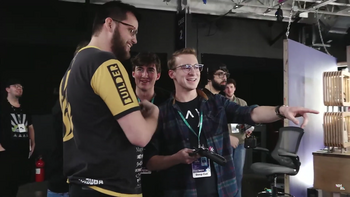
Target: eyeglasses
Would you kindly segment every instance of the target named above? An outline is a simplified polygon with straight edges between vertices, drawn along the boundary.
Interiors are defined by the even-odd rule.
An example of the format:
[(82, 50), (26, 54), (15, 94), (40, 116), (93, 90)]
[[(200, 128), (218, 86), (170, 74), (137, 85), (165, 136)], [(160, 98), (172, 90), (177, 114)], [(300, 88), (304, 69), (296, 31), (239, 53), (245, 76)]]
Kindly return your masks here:
[(229, 79), (230, 73), (224, 72), (223, 72), (220, 72), (213, 74), (216, 75), (220, 78), (224, 78), (225, 75), (227, 79), (228, 77)]
[(16, 84), (18, 85), (11, 85), (18, 89), (23, 89), (23, 87), (24, 86), (20, 85)]
[(115, 19), (111, 19), (114, 21), (129, 27), (132, 27), (128, 29), (130, 33), (132, 36), (136, 36), (138, 32), (138, 30), (132, 25)]
[(196, 71), (197, 71), (201, 72), (203, 69), (204, 65), (202, 64), (192, 64), (194, 65), (189, 64), (186, 64), (182, 65), (175, 67), (174, 71), (177, 68), (179, 68), (185, 72), (188, 73), (190, 72), (192, 68)]

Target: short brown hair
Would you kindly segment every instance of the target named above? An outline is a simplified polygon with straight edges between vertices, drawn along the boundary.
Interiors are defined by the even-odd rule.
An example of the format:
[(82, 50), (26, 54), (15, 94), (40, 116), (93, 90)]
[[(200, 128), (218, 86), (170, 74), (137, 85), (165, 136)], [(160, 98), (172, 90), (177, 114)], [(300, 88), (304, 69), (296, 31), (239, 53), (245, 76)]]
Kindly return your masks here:
[(195, 49), (191, 48), (184, 48), (179, 50), (178, 50), (174, 52), (168, 61), (168, 64), (167, 65), (169, 70), (173, 70), (175, 68), (175, 64), (176, 58), (177, 57), (180, 55), (187, 54), (193, 55), (197, 57), (197, 53)]
[(227, 80), (226, 85), (231, 84), (233, 84), (236, 88), (236, 81), (234, 79), (230, 78), (228, 79)]
[(120, 1), (111, 1), (106, 3), (101, 6), (99, 6), (98, 10), (96, 13), (93, 23), (92, 31), (92, 35), (98, 35), (101, 30), (106, 18), (110, 17), (114, 19), (114, 20), (118, 20), (120, 21), (125, 20), (127, 16), (126, 13), (129, 12), (133, 13), (137, 20), (140, 21), (141, 17), (136, 8), (137, 7), (127, 4), (123, 3)]
[(156, 69), (157, 73), (161, 73), (161, 62), (158, 56), (154, 53), (147, 52), (145, 53), (140, 53), (136, 55), (136, 56), (131, 59), (132, 66), (132, 70), (134, 71), (136, 66), (149, 66), (153, 64), (155, 64)]

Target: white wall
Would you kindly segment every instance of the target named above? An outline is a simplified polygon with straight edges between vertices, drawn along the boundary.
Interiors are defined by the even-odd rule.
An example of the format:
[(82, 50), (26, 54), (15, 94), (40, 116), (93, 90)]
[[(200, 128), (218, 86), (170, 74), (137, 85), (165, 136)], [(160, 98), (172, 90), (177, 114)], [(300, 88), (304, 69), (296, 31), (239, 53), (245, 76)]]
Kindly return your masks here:
[[(313, 158), (312, 153), (324, 147), (323, 140), (323, 116), (325, 109), (323, 102), (323, 72), (337, 70), (337, 63), (335, 58), (324, 53), (311, 48), (292, 40), (288, 40), (288, 46), (287, 50), (288, 56), (288, 106), (302, 106), (320, 111), (320, 114), (316, 115), (309, 115), (309, 122), (307, 126), (304, 130), (305, 132), (300, 145), (298, 153), (301, 161), (301, 167), (299, 173), (295, 176), (290, 177), (290, 193), (295, 196), (300, 197), (307, 197), (306, 189), (313, 186)], [(288, 122), (290, 126), (295, 126), (292, 122)]]

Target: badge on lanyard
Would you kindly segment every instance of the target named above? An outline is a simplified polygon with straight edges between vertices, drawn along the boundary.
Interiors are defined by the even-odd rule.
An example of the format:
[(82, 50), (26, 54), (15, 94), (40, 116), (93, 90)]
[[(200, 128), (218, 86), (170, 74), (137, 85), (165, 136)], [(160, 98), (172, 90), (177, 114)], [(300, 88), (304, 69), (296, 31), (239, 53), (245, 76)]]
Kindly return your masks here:
[(228, 124), (229, 130), (231, 133), (240, 133), (239, 127), (238, 126), (240, 125), (236, 124)]
[[(211, 176), (210, 161), (209, 159), (205, 157), (202, 157), (192, 163), (192, 172), (193, 178), (198, 178), (209, 177)], [(182, 119), (186, 125), (195, 136), (197, 137), (198, 141), (198, 148), (200, 148), (200, 137), (202, 129), (203, 117), (203, 113), (200, 114), (199, 127), (198, 136), (196, 133), (191, 127), (184, 117), (180, 111), (178, 111), (179, 114)]]
[(211, 176), (210, 159), (209, 159), (205, 157), (202, 157), (192, 163), (192, 172), (193, 178), (200, 178), (209, 177)]
[(143, 167), (141, 171), (141, 174), (152, 174), (152, 172), (145, 167)]

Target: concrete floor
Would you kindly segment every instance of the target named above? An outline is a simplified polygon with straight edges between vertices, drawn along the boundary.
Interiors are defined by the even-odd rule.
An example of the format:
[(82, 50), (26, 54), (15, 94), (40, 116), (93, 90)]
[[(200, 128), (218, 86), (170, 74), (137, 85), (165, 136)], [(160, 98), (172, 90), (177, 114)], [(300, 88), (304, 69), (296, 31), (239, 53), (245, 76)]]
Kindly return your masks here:
[[(266, 178), (262, 176), (250, 175), (245, 175), (243, 179), (243, 188), (242, 193), (243, 197), (255, 197), (257, 193), (263, 190), (264, 188), (269, 187), (269, 184)], [(17, 197), (46, 197), (46, 194), (47, 186), (46, 182), (41, 182), (39, 183), (31, 183), (21, 186), (19, 191)]]
[[(242, 196), (245, 197), (256, 197), (258, 192), (262, 191), (265, 188), (269, 186), (269, 184), (265, 178), (260, 176), (254, 175), (246, 175), (243, 179), (243, 187)], [(31, 183), (21, 186), (19, 191), (17, 197), (46, 197), (46, 193), (47, 187), (46, 182), (42, 182), (40, 183)], [(323, 197), (350, 197), (350, 195), (341, 194), (337, 194), (333, 195), (329, 193), (323, 191), (322, 196)]]

